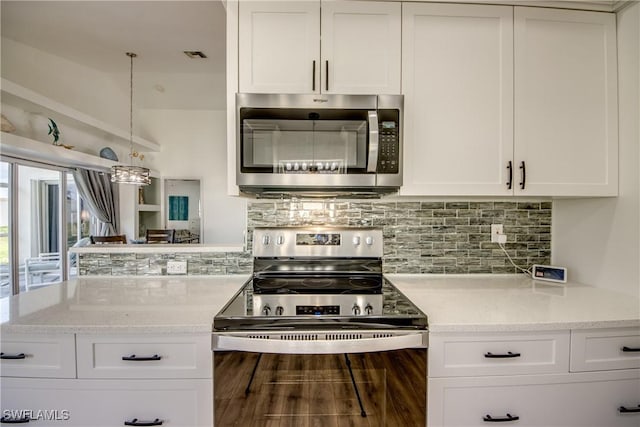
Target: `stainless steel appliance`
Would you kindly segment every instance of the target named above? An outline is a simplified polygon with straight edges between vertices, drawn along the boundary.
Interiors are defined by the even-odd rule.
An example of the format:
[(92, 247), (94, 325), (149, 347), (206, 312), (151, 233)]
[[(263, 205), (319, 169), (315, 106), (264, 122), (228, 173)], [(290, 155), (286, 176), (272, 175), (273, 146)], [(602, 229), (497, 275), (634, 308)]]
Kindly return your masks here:
[(402, 115), (403, 97), (399, 95), (372, 96), (358, 95), (301, 95), (237, 94), (237, 182), (241, 191), (265, 197), (278, 197), (282, 194), (372, 196), (396, 191), (402, 183)]
[(213, 348), (214, 352), (215, 426), (314, 425), (335, 425), (339, 422), (357, 426), (426, 425), (427, 317), (382, 275), (383, 238), (381, 230), (369, 228), (293, 228), (257, 228), (253, 235), (254, 272), (252, 278), (214, 318)]

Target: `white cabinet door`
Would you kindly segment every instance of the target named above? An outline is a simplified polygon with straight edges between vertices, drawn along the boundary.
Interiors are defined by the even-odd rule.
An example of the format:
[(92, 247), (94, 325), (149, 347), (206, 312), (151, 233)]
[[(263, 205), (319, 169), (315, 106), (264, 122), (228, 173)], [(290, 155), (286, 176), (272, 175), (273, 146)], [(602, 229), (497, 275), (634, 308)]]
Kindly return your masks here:
[(570, 331), (552, 331), (547, 332), (477, 333), (471, 334), (431, 333), (429, 337), (429, 377), (503, 375), (563, 373), (569, 372)]
[[(515, 195), (586, 196), (617, 196), (618, 153), (617, 148), (617, 72), (615, 14), (610, 13), (515, 7), (515, 157), (517, 174)], [(526, 172), (525, 189), (520, 188), (520, 163), (525, 162)]]
[(401, 54), (401, 3), (346, 1), (327, 1), (322, 3), (322, 25), (321, 34), (322, 74), (321, 89), (322, 93), (349, 94), (400, 94)]
[(77, 339), (77, 366), (78, 378), (212, 378), (212, 370), (211, 334), (196, 335), (155, 335), (151, 334), (141, 335), (90, 335), (78, 334)]
[(264, 1), (246, 2), (239, 2), (239, 91), (251, 93), (319, 93), (320, 69), (320, 1), (284, 1), (278, 2)]
[(25, 379), (10, 378), (2, 380), (2, 415), (17, 419), (27, 416), (35, 421), (37, 426), (120, 426), (137, 419), (132, 425), (159, 420), (153, 425), (174, 426), (211, 426), (213, 422), (213, 385), (211, 379), (189, 380), (71, 380), (49, 379)]
[(404, 116), (404, 184), (401, 190), (401, 195), (512, 195), (507, 185), (509, 174), (507, 168), (513, 154), (513, 8), (508, 6), (423, 4), (403, 3), (402, 80), (405, 107)]
[[(484, 419), (490, 416), (495, 422), (499, 419), (504, 419), (503, 425), (560, 427), (596, 427), (637, 426), (640, 421), (640, 413), (621, 413), (619, 408), (636, 409), (640, 403), (640, 372), (636, 370), (623, 371), (554, 375), (491, 377), (470, 377), (447, 379), (429, 379), (429, 389), (428, 426), (487, 426), (492, 421)], [(512, 422), (506, 421), (511, 416)]]
[(599, 329), (577, 330), (571, 331), (571, 359), (570, 363), (571, 371), (587, 371), (640, 368), (640, 330), (636, 328), (616, 328), (614, 329)]
[(75, 378), (76, 372), (75, 336), (71, 334), (13, 334), (3, 333), (0, 343), (0, 348), (2, 355), (0, 361), (0, 376), (5, 377), (27, 377), (50, 378)]

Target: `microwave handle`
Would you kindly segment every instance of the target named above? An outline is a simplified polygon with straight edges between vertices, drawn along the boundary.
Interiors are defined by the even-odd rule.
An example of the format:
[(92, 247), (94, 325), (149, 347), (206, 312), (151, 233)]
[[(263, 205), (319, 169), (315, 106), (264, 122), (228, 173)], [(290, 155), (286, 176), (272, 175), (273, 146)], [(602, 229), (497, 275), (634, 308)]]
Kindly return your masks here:
[(377, 111), (368, 111), (369, 137), (369, 145), (368, 155), (367, 172), (371, 172), (375, 173), (377, 169), (379, 146), (379, 137), (378, 116)]

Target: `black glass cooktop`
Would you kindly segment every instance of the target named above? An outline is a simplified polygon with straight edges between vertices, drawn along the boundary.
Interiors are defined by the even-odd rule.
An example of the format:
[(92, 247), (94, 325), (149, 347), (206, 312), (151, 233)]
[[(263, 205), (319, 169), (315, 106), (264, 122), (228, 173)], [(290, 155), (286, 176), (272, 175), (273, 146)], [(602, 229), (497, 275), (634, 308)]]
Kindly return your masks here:
[[(267, 315), (253, 312), (253, 295), (263, 295), (255, 291), (253, 280), (248, 281), (214, 318), (213, 330), (222, 331), (245, 330), (267, 330), (336, 329), (427, 329), (427, 316), (418, 309), (414, 304), (386, 279), (380, 276), (381, 283), (380, 290), (382, 297), (382, 313), (369, 315), (329, 315), (317, 316), (311, 315), (279, 316), (274, 313)], [(286, 298), (290, 295), (282, 295)]]

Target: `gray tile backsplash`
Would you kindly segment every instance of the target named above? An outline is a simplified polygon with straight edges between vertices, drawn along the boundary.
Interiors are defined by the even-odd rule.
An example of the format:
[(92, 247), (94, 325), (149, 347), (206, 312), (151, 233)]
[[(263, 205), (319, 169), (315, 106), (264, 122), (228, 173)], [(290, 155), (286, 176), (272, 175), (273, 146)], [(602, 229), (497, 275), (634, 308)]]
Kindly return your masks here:
[(186, 260), (188, 264), (188, 275), (216, 275), (250, 273), (252, 268), (251, 248), (252, 229), (261, 226), (325, 225), (360, 227), (379, 227), (383, 229), (385, 251), (383, 261), (385, 273), (431, 273), (454, 274), (483, 273), (513, 273), (517, 272), (497, 244), (489, 242), (491, 224), (503, 224), (508, 238), (505, 247), (509, 255), (518, 266), (527, 267), (533, 264), (550, 264), (552, 203), (548, 201), (319, 201), (283, 200), (279, 201), (250, 201), (247, 210), (248, 246), (245, 252), (209, 252), (181, 253), (177, 244), (175, 254), (149, 253), (92, 253), (78, 254), (79, 275), (107, 275), (120, 276), (143, 275), (165, 275), (167, 260)]
[(383, 260), (385, 273), (441, 273), (445, 274), (488, 273), (517, 273), (497, 244), (490, 242), (490, 228), (493, 223), (503, 224), (508, 238), (505, 248), (517, 266), (527, 267), (533, 264), (549, 264), (551, 253), (551, 223), (552, 203), (548, 201), (421, 201), (399, 202), (375, 201), (340, 201), (308, 202), (295, 201), (257, 201), (248, 203), (248, 237), (254, 227), (323, 224), (342, 226), (373, 226), (383, 228), (385, 252)]

